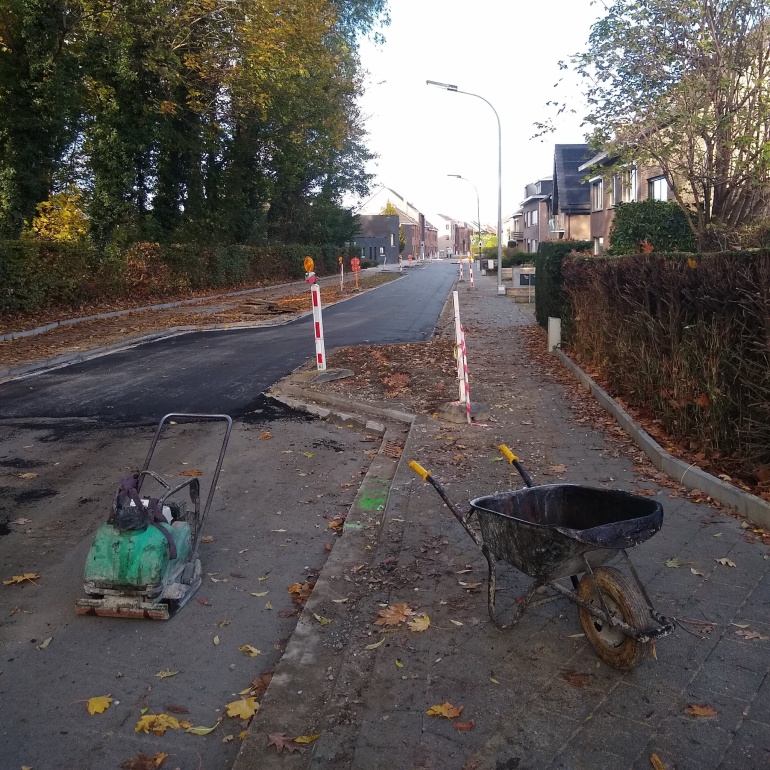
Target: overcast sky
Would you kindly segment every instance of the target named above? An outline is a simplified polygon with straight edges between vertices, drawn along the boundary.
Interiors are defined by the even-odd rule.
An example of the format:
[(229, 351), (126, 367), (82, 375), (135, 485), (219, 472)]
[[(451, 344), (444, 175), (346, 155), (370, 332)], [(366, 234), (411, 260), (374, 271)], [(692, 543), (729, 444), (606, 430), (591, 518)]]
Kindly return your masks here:
[[(486, 98), (499, 113), (502, 129), (502, 220), (518, 209), (527, 182), (552, 175), (553, 144), (584, 142), (585, 129), (580, 126), (583, 110), (576, 86), (553, 88), (562, 75), (557, 62), (585, 49), (591, 24), (604, 8), (594, 0), (473, 0), (390, 0), (391, 25), (384, 29), (386, 43), (379, 47), (365, 41), (361, 49), (362, 65), (370, 73), (362, 106), (369, 134), (368, 146), (380, 156), (369, 168), (378, 183), (393, 188), (426, 214), (439, 213), (470, 221), (476, 219), (476, 193), (470, 184), (446, 176), (459, 173), (478, 187), (482, 222), (497, 225), (498, 157), (497, 124), (491, 108), (478, 98), (426, 86), (426, 79), (450, 83)], [(579, 115), (562, 118), (557, 132), (542, 139), (533, 139), (534, 123), (550, 114), (545, 104), (550, 99), (568, 97)]]

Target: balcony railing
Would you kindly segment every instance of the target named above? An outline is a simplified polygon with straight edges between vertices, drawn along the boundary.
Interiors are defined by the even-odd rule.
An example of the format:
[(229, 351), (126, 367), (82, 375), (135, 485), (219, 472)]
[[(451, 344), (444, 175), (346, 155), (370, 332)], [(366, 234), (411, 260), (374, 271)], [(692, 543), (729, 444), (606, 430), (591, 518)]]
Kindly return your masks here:
[(510, 240), (517, 241), (524, 241), (524, 236), (523, 231), (510, 231)]

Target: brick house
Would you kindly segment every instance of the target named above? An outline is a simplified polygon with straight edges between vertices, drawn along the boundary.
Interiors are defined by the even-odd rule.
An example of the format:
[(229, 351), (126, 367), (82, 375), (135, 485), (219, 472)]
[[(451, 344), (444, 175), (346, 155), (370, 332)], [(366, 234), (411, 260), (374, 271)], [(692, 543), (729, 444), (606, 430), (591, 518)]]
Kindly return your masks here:
[(529, 253), (536, 253), (540, 242), (549, 238), (549, 231), (548, 222), (550, 214), (550, 200), (553, 189), (553, 178), (544, 178), (525, 186), (525, 197), (521, 204), (521, 209), (523, 222), (522, 239), (523, 250)]

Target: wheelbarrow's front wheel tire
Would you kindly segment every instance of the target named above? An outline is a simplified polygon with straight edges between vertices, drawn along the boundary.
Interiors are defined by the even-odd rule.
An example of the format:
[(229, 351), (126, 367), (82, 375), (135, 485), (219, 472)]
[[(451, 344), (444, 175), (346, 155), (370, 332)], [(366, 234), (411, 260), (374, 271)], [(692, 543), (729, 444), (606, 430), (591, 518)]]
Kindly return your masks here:
[[(611, 567), (599, 567), (592, 574), (585, 573), (578, 588), (578, 597), (598, 610), (603, 611), (602, 601), (597, 592), (597, 587), (610, 614), (626, 623), (630, 627), (641, 630), (648, 625), (649, 611), (645, 600), (638, 588), (620, 571)], [(608, 665), (620, 670), (630, 670), (638, 666), (648, 654), (651, 646), (649, 642), (643, 643), (626, 634), (619, 628), (591, 614), (588, 610), (579, 606), (580, 621), (587, 638), (597, 653)]]

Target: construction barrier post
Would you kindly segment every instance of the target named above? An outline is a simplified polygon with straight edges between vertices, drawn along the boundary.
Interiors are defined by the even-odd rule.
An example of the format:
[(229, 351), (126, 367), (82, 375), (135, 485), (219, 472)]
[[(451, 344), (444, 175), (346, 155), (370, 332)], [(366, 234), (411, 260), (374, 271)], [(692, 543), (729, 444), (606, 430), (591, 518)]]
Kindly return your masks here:
[(344, 282), (344, 261), (342, 255), (338, 259), (340, 267), (340, 290), (342, 293)]
[(459, 302), (458, 292), (453, 290), (454, 321), (455, 319), (455, 347), (457, 363), (457, 374), (459, 390), (459, 403), (465, 403), (466, 399), (465, 378), (462, 357), (462, 343), (463, 333), (460, 321)]
[(462, 257), (460, 257), (459, 260), (459, 282), (464, 282), (464, 274)]
[(466, 397), (466, 416), (468, 424), (472, 424), (471, 407), (468, 369), (467, 352), (464, 330), (461, 327), (461, 344), (463, 373)]
[(470, 287), (474, 289), (473, 267), (473, 261), (471, 258), (469, 261), (469, 269)]
[(320, 287), (314, 283), (311, 287), (315, 341), (317, 365), (318, 370), (322, 371), (326, 370), (326, 363), (323, 330), (322, 313)]

